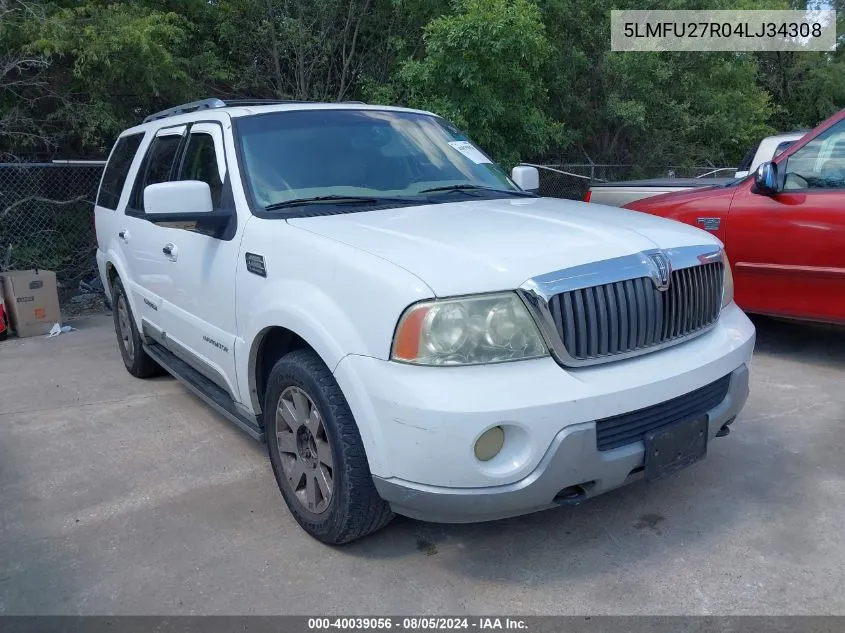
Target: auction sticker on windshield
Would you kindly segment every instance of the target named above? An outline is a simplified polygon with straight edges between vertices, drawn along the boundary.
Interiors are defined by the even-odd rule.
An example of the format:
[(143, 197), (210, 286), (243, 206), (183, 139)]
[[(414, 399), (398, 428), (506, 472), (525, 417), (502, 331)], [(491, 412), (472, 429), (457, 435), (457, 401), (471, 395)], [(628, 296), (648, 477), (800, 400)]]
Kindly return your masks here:
[(482, 164), (492, 162), (484, 154), (470, 143), (466, 141), (455, 141), (447, 143), (452, 147), (477, 164)]

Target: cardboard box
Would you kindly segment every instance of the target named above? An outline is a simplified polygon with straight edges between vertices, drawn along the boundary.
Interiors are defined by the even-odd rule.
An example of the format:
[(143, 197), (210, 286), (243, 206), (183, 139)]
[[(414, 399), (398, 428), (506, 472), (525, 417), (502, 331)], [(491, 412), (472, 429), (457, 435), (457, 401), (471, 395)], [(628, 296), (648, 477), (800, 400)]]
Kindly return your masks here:
[(26, 271), (9, 271), (1, 273), (5, 306), (11, 327), (19, 337), (28, 337), (48, 334), (54, 323), (61, 321), (55, 272), (43, 270), (28, 270)]

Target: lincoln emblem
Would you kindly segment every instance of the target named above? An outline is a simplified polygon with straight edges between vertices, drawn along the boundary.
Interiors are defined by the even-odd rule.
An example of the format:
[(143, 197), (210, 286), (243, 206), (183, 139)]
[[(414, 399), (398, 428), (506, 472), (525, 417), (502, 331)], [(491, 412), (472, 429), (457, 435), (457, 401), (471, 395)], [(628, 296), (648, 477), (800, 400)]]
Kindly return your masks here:
[(671, 267), (668, 257), (662, 252), (649, 253), (649, 257), (653, 263), (653, 267), (651, 273), (651, 277), (657, 289), (661, 291), (667, 290), (669, 286), (671, 277)]

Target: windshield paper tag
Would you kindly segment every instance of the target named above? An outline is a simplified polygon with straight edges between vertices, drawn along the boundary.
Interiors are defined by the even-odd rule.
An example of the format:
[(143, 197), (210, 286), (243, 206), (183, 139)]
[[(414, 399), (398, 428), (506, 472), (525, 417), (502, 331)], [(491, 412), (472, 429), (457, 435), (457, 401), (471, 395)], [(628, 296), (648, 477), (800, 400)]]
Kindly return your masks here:
[(486, 156), (470, 143), (466, 141), (455, 141), (447, 143), (476, 164), (482, 164), (492, 162)]

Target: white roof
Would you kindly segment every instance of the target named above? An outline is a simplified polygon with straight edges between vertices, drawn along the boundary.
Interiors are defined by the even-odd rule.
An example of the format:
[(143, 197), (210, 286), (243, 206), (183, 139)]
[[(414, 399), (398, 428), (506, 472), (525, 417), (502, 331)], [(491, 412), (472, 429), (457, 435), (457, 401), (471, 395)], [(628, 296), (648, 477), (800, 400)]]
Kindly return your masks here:
[(803, 137), (808, 131), (791, 132), (778, 134), (767, 137), (765, 140), (771, 140), (780, 142), (782, 141), (797, 140)]
[(120, 136), (144, 131), (150, 128), (177, 126), (208, 117), (209, 113), (225, 113), (233, 118), (237, 118), (274, 112), (310, 110), (371, 110), (405, 112), (435, 116), (431, 112), (415, 109), (396, 106), (367, 104), (362, 103), (346, 102), (323, 103), (317, 102), (289, 102), (273, 104), (239, 105), (211, 108), (205, 108), (185, 113), (177, 114), (142, 123), (124, 131)]

